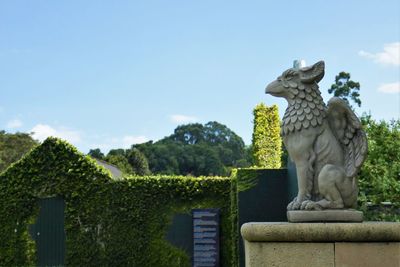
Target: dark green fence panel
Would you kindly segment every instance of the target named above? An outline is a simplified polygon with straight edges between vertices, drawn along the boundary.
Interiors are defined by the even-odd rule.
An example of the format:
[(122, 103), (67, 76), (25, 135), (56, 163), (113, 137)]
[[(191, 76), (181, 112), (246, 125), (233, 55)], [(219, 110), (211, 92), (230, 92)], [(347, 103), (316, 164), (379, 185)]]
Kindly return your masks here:
[(185, 251), (188, 255), (192, 256), (193, 252), (192, 223), (192, 214), (175, 214), (172, 223), (167, 232), (166, 239), (173, 245)]
[(35, 224), (31, 228), (31, 234), (36, 243), (37, 253), (37, 266), (63, 266), (65, 263), (65, 249), (66, 251), (65, 242), (64, 217), (65, 203), (61, 197), (53, 197), (49, 198), (39, 199), (38, 203), (40, 208), (39, 214)]
[[(288, 174), (287, 169), (239, 169), (237, 175), (238, 218), (239, 228), (246, 222), (272, 222), (287, 221), (286, 212), (286, 207), (289, 201)], [(244, 255), (244, 248), (243, 241), (240, 237), (239, 248), (239, 266), (243, 267), (245, 266)]]

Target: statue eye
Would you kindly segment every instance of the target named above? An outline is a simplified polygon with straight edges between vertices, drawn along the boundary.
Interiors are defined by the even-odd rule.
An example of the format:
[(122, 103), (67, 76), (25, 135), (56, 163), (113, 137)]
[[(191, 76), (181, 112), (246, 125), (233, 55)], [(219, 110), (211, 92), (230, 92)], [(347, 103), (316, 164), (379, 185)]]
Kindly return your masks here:
[(294, 77), (293, 74), (289, 73), (285, 75), (285, 80), (290, 80)]
[(296, 72), (292, 70), (288, 70), (284, 75), (284, 79), (286, 80), (290, 80), (295, 77), (297, 73)]

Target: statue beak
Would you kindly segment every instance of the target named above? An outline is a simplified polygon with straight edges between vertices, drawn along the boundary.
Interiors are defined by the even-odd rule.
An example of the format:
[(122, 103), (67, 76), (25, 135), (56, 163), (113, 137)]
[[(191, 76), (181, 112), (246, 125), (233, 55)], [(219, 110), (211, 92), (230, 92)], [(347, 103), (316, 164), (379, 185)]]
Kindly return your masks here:
[(265, 93), (268, 94), (275, 95), (279, 93), (280, 83), (276, 80), (272, 82), (265, 88)]

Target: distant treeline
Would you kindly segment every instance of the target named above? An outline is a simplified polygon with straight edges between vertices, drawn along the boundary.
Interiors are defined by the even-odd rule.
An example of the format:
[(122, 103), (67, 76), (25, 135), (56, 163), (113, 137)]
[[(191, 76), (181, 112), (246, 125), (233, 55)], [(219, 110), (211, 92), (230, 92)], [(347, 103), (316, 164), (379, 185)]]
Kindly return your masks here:
[(130, 149), (116, 149), (110, 150), (108, 154), (104, 155), (99, 149), (90, 150), (89, 155), (96, 158), (104, 160), (119, 167), (122, 171), (126, 173), (142, 175), (150, 173), (157, 174), (169, 174), (199, 176), (203, 175), (208, 176), (213, 175), (228, 176), (232, 168), (243, 167), (247, 167), (252, 165), (251, 147), (246, 147), (241, 137), (240, 137), (226, 126), (215, 121), (204, 124), (197, 123), (178, 126), (172, 135), (166, 137), (156, 142), (150, 141), (146, 143), (133, 145)]

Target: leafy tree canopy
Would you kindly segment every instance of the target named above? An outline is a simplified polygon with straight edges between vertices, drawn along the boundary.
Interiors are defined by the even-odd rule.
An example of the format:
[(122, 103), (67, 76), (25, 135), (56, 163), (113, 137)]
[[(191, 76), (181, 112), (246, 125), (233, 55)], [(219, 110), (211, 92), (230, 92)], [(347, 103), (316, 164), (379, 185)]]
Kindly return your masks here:
[(38, 145), (38, 142), (33, 139), (30, 134), (26, 133), (20, 133), (18, 132), (14, 134), (8, 133), (4, 131), (0, 131), (0, 172), (4, 171), (8, 166), (17, 161), (25, 154), (33, 148)]
[(335, 97), (338, 97), (346, 101), (351, 106), (349, 99), (350, 100), (351, 100), (359, 106), (357, 107), (361, 107), (360, 92), (359, 94), (360, 88), (360, 84), (359, 82), (355, 82), (350, 79), (351, 78), (350, 73), (344, 72), (340, 72), (335, 78), (335, 83), (331, 85), (331, 88), (327, 91), (331, 94), (333, 93)]
[(98, 159), (102, 159), (100, 160), (104, 159), (105, 155), (103, 154), (99, 148), (95, 148), (97, 149), (91, 149), (88, 153), (88, 155), (92, 157)]
[(215, 121), (204, 124), (196, 123), (178, 126), (175, 130), (173, 134), (154, 143), (150, 142), (132, 146), (142, 152), (148, 158), (150, 170), (154, 173), (169, 174), (192, 175), (196, 176), (205, 175), (228, 175), (231, 168), (236, 167), (245, 167), (250, 165), (247, 152), (243, 141), (239, 136), (226, 126)]
[(115, 166), (125, 174), (134, 174), (133, 168), (132, 167), (129, 163), (127, 159), (127, 158), (122, 155), (113, 155), (108, 154), (107, 157), (104, 158), (105, 161)]
[[(368, 202), (378, 205), (382, 202), (391, 202), (395, 210), (400, 208), (400, 120), (393, 120), (389, 122), (381, 121), (376, 121), (369, 115), (363, 115), (361, 119), (368, 138), (368, 156), (361, 170), (359, 179), (360, 195), (359, 200), (363, 206)], [(379, 213), (377, 217), (367, 217), (371, 220), (396, 220), (400, 221), (400, 214), (396, 213), (392, 214)], [(381, 216), (389, 216), (386, 218)]]
[(142, 152), (135, 148), (126, 151), (126, 157), (129, 164), (132, 168), (134, 174), (140, 175), (142, 176), (150, 174), (150, 172), (147, 159)]

